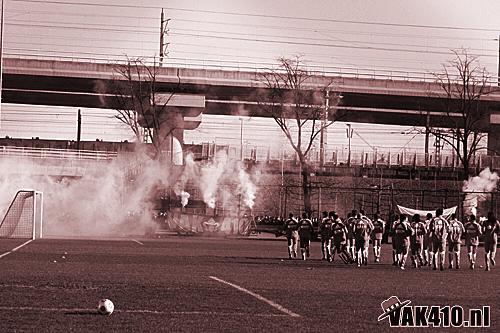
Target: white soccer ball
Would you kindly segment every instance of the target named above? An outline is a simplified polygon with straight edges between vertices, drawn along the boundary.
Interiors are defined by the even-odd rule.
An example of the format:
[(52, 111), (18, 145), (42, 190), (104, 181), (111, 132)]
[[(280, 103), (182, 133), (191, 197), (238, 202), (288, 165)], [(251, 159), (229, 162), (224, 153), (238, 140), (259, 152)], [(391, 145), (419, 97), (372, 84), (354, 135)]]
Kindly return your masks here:
[(108, 299), (101, 299), (98, 304), (98, 312), (103, 315), (110, 315), (113, 313), (114, 309), (114, 305), (112, 301)]

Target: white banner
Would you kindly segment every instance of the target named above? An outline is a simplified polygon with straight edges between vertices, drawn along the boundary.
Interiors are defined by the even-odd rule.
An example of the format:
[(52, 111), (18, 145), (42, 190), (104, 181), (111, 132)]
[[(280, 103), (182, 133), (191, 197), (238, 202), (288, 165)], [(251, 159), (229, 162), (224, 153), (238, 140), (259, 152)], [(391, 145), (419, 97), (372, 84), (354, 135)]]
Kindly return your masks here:
[[(434, 218), (435, 214), (435, 210), (428, 210), (430, 211), (413, 209), (397, 205), (400, 214), (407, 214), (408, 216), (411, 221), (411, 217), (415, 214), (419, 214), (423, 220), (424, 219), (428, 213), (431, 213)], [(452, 207), (444, 209), (443, 211), (443, 215), (442, 216), (448, 220), (450, 215), (456, 212), (457, 206)]]

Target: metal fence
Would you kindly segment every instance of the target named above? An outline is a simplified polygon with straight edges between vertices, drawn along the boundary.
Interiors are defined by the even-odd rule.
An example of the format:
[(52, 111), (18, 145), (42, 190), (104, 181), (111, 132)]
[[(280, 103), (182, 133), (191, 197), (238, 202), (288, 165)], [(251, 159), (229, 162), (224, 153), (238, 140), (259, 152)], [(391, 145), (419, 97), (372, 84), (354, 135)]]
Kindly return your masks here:
[[(497, 215), (500, 211), (500, 193), (496, 191), (491, 193), (483, 192), (467, 193), (462, 191), (445, 188), (439, 189), (418, 189), (396, 188), (392, 186), (380, 187), (354, 187), (312, 186), (311, 191), (312, 208), (314, 217), (319, 217), (322, 211), (337, 211), (341, 217), (345, 217), (352, 209), (364, 210), (367, 215), (371, 216), (378, 211), (385, 220), (397, 212), (397, 205), (420, 210), (435, 210), (440, 207), (446, 208), (457, 206), (457, 214), (460, 218), (464, 219), (464, 207), (467, 207), (472, 195), (478, 196), (478, 215), (485, 216), (490, 211)], [(298, 214), (303, 210), (303, 203), (302, 188), (298, 186), (260, 186), (258, 196), (253, 212), (254, 215), (285, 216), (290, 212)]]
[(22, 147), (0, 146), (0, 162), (4, 162), (22, 163), (23, 167), (16, 169), (16, 173), (21, 174), (63, 176), (79, 177), (87, 173), (102, 169), (103, 166), (112, 161), (117, 157), (117, 152), (76, 150), (63, 149)]
[[(314, 167), (347, 166), (406, 166), (421, 167), (426, 166), (431, 167), (456, 168), (460, 168), (460, 163), (455, 154), (448, 151), (437, 154), (435, 153), (426, 154), (415, 150), (402, 150), (392, 151), (388, 149), (372, 150), (368, 151), (360, 150), (350, 150), (329, 147), (325, 149), (323, 164), (321, 165), (321, 158), (319, 150), (311, 150), (309, 157), (309, 163)], [(225, 145), (220, 145), (213, 143), (202, 143), (203, 148), (198, 157), (207, 159), (213, 157), (219, 151), (224, 150), (230, 159), (243, 159), (249, 161), (264, 163), (285, 164), (296, 163), (298, 166), (298, 159), (294, 152), (263, 146), (241, 145), (243, 146)], [(470, 167), (481, 169), (488, 167), (491, 169), (500, 169), (500, 156), (495, 156), (484, 154), (477, 154), (470, 162)]]
[(117, 156), (117, 152), (100, 151), (78, 150), (47, 148), (17, 147), (11, 146), (0, 146), (0, 156), (9, 157), (21, 157), (45, 159), (58, 159), (81, 160), (112, 160)]

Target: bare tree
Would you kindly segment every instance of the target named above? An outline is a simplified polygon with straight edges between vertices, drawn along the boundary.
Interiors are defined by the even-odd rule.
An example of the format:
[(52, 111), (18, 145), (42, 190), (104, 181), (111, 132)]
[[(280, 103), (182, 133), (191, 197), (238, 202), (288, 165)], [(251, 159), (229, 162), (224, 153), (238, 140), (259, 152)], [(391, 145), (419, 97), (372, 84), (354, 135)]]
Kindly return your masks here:
[(457, 162), (463, 166), (463, 178), (467, 180), (471, 173), (471, 168), (474, 157), (480, 149), (485, 149), (479, 145), (486, 135), (484, 122), (488, 115), (488, 103), (480, 99), (493, 91), (488, 84), (489, 76), (485, 67), (481, 67), (476, 56), (472, 56), (464, 49), (453, 51), (455, 57), (443, 66), (443, 72), (435, 74), (436, 80), (444, 93), (444, 106), (448, 130), (440, 128), (430, 128), (429, 132), (439, 140), (443, 141), (451, 147), (457, 158)]
[(146, 142), (151, 143), (154, 151), (154, 159), (160, 158), (164, 149), (175, 129), (180, 128), (176, 125), (181, 121), (177, 118), (182, 116), (177, 112), (166, 112), (167, 107), (174, 96), (180, 85), (180, 78), (177, 72), (177, 79), (176, 88), (169, 92), (161, 92), (159, 88), (158, 81), (159, 66), (155, 59), (151, 65), (146, 64), (142, 59), (128, 59), (125, 64), (117, 64), (114, 71), (119, 75), (112, 83), (112, 90), (116, 102), (115, 106), (118, 113), (115, 117), (120, 121), (130, 127), (134, 134), (138, 142)]
[[(300, 170), (304, 209), (306, 213), (311, 214), (312, 210), (311, 203), (311, 184), (310, 179), (313, 168), (309, 160), (311, 149), (323, 131), (339, 118), (339, 111), (336, 107), (329, 108), (327, 101), (330, 97), (335, 100), (335, 94), (330, 92), (331, 81), (315, 76), (304, 68), (300, 58), (296, 56), (294, 59), (280, 58), (277, 68), (261, 74), (261, 80), (265, 88), (259, 90), (259, 108), (265, 113), (271, 116), (278, 125), (296, 154)], [(322, 85), (314, 82), (317, 81), (326, 83)]]

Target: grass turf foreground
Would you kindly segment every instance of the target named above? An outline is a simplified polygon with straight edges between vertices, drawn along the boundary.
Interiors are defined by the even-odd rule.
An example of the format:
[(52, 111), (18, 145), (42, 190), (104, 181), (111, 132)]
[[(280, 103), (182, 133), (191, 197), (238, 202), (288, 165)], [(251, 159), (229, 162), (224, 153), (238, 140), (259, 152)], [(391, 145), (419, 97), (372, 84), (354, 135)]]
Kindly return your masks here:
[[(317, 332), (321, 331), (342, 332), (422, 332), (430, 329), (412, 328), (391, 328), (387, 320), (378, 322), (377, 318), (382, 313), (381, 302), (395, 294), (401, 301), (410, 299), (413, 305), (461, 305), (465, 310), (491, 305), (491, 328), (434, 328), (435, 332), (500, 332), (500, 266), (487, 273), (481, 268), (468, 269), (466, 254), (462, 253), (462, 270), (431, 271), (428, 267), (412, 269), (408, 260), (406, 270), (402, 271), (391, 265), (390, 246), (384, 245), (382, 252), (382, 262), (359, 268), (345, 265), (338, 259), (333, 264), (322, 261), (318, 242), (312, 244), (312, 257), (306, 261), (286, 259), (286, 242), (280, 239), (272, 241), (202, 238), (172, 238), (157, 240), (67, 240), (45, 239), (37, 240), (0, 259), (0, 332), (288, 332)], [(96, 307), (100, 298), (109, 298), (115, 303), (115, 312), (110, 316), (97, 315)], [(236, 285), (300, 316), (295, 318), (257, 297), (209, 277), (210, 276)], [(0, 250), (3, 254), (23, 242), (18, 240), (0, 240)], [(479, 248), (478, 265), (483, 265), (483, 249)]]

